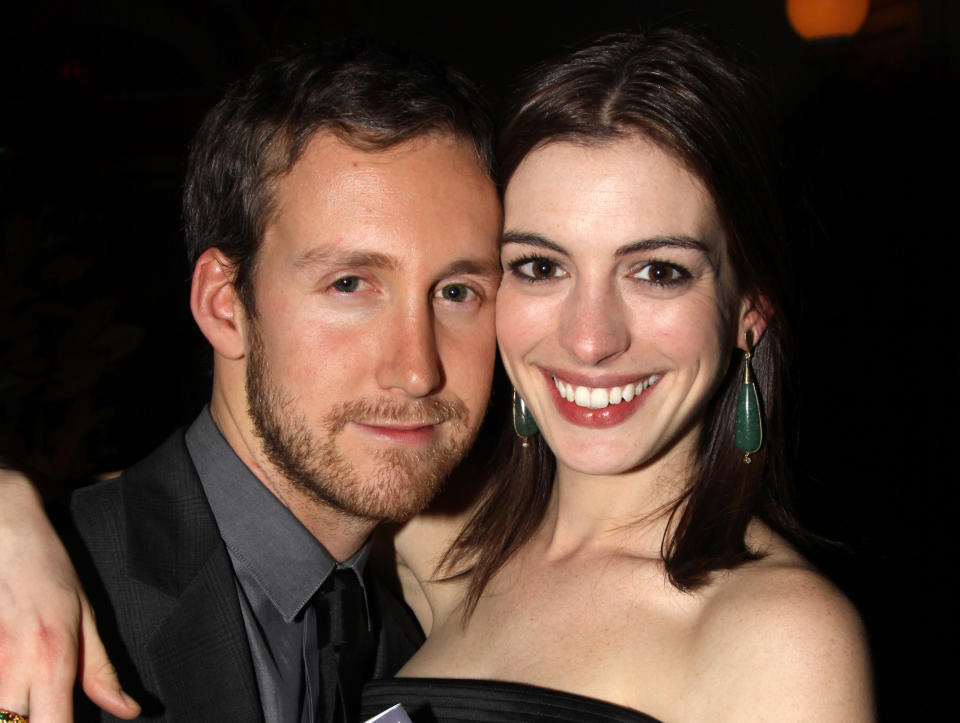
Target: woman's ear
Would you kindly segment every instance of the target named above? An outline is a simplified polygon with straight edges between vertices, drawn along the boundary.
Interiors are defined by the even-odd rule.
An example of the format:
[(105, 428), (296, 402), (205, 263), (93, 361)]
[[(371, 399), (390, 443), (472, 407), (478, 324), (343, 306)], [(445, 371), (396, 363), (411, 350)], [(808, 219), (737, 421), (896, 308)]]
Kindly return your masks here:
[(246, 320), (243, 305), (234, 287), (232, 266), (229, 259), (216, 248), (208, 248), (198, 258), (193, 271), (190, 298), (191, 311), (198, 326), (216, 352), (227, 359), (239, 359), (244, 356)]
[(769, 320), (772, 316), (772, 311), (768, 302), (764, 296), (754, 298), (744, 298), (740, 307), (737, 341), (737, 347), (747, 351), (747, 332), (752, 332), (752, 344), (756, 346), (765, 331)]

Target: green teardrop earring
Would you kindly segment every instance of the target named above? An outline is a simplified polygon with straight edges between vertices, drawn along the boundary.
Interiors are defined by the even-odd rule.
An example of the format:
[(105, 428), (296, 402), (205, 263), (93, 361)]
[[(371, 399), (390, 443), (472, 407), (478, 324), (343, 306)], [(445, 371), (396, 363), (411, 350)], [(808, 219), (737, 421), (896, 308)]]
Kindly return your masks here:
[(527, 448), (530, 446), (529, 437), (537, 434), (539, 430), (535, 419), (522, 398), (514, 388), (513, 393), (513, 424), (516, 435), (522, 440), (522, 447)]
[(747, 464), (751, 463), (750, 455), (759, 451), (762, 445), (763, 437), (762, 420), (758, 395), (750, 362), (751, 354), (753, 347), (753, 331), (747, 331), (745, 335), (747, 347), (744, 351), (744, 374), (742, 383), (739, 390), (735, 421), (735, 442), (738, 448), (744, 452), (743, 462)]

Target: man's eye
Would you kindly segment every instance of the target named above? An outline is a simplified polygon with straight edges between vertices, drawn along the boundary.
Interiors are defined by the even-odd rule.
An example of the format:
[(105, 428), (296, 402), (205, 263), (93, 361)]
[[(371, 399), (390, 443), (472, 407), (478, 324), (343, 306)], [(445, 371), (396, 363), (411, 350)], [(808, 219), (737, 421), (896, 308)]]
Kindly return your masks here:
[(449, 284), (439, 288), (435, 296), (453, 302), (464, 302), (476, 297), (476, 292), (469, 287), (463, 284)]
[(542, 258), (534, 259), (521, 259), (512, 263), (511, 267), (515, 274), (527, 280), (533, 281), (554, 278), (558, 278), (563, 275), (563, 271), (559, 264), (548, 259)]
[(361, 282), (358, 276), (348, 276), (335, 280), (331, 286), (333, 290), (340, 292), (348, 293), (357, 291)]
[(660, 285), (669, 285), (678, 283), (684, 281), (690, 277), (689, 272), (682, 268), (673, 264), (662, 262), (652, 262), (647, 264), (638, 272), (634, 276), (639, 279)]

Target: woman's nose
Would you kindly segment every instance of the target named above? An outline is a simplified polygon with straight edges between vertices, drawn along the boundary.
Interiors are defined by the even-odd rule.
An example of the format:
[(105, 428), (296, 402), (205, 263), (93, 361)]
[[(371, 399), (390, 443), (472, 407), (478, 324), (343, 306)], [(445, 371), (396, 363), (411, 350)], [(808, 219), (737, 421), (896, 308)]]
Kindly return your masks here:
[(583, 365), (594, 366), (617, 357), (629, 348), (630, 335), (622, 300), (612, 289), (601, 287), (590, 287), (576, 290), (565, 302), (560, 327), (560, 345)]

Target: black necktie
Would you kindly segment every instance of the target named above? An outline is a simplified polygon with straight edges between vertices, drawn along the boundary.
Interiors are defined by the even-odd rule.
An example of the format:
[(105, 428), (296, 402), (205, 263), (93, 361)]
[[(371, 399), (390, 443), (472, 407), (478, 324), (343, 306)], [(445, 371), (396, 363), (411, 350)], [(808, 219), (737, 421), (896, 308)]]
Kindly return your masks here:
[(363, 684), (371, 677), (375, 654), (375, 638), (368, 625), (364, 597), (357, 574), (353, 570), (337, 568), (328, 578), (318, 592), (314, 603), (317, 620), (318, 645), (320, 652), (320, 694), (318, 723), (356, 723), (359, 719), (360, 694)]

